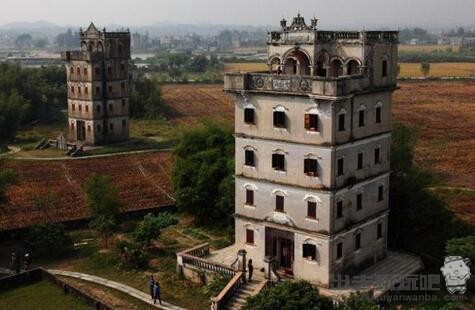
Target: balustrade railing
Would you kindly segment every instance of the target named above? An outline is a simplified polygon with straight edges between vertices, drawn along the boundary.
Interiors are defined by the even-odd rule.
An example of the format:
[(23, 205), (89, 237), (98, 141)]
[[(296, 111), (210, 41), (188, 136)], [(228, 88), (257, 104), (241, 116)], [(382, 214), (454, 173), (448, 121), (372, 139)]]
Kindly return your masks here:
[(234, 276), (228, 283), (222, 291), (215, 297), (211, 298), (211, 310), (217, 310), (222, 309), (237, 291), (245, 282), (245, 277), (243, 272), (237, 272)]

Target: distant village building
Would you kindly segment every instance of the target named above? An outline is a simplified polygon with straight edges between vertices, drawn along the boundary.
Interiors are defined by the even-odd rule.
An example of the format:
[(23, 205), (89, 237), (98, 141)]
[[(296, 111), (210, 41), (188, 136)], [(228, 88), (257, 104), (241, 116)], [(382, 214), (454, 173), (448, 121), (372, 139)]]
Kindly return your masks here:
[(290, 25), (283, 19), (280, 31), (269, 33), (267, 38), (268, 52), (268, 73), (230, 73), (225, 76), (225, 89), (235, 97), (236, 174), (235, 233), (235, 248), (246, 250), (248, 258), (252, 258), (256, 269), (266, 267), (266, 260), (275, 259), (280, 270), (299, 279), (305, 279), (324, 287), (329, 287), (333, 275), (352, 275), (387, 257), (387, 244), (392, 94), (396, 89), (398, 46), (398, 31), (365, 31), (359, 32), (317, 31), (317, 20), (313, 19), (309, 26), (299, 14)]
[(131, 55), (131, 41), (130, 32), (112, 32), (100, 31), (91, 23), (88, 29), (80, 32), (81, 51), (70, 51), (62, 53), (62, 59), (66, 61), (68, 96), (69, 130), (69, 140), (81, 145), (86, 144), (90, 145), (101, 144), (129, 139), (129, 62)]

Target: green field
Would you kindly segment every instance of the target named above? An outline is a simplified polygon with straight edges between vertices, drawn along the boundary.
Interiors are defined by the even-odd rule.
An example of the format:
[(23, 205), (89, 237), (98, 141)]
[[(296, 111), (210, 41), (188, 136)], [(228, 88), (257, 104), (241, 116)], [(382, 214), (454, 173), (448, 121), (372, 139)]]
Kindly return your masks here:
[(42, 310), (49, 310), (53, 309), (58, 310), (69, 310), (73, 309), (77, 310), (88, 309), (92, 308), (80, 300), (71, 296), (63, 294), (60, 288), (51, 283), (46, 281), (42, 281), (37, 283), (17, 288), (6, 292), (0, 293), (0, 309), (5, 310), (25, 310), (29, 309)]

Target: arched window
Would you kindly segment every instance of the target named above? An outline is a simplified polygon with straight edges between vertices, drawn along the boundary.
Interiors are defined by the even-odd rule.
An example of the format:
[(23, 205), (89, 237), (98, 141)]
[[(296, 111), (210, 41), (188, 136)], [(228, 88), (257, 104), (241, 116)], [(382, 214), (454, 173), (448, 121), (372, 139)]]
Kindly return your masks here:
[(332, 74), (333, 77), (338, 77), (343, 75), (343, 65), (342, 61), (338, 59), (334, 59), (331, 64)]
[(327, 75), (327, 70), (329, 59), (328, 53), (326, 51), (322, 51), (316, 61), (316, 75), (322, 77), (326, 77)]
[(319, 262), (320, 259), (317, 247), (317, 242), (312, 239), (308, 239), (303, 242), (302, 247), (302, 255), (306, 260), (315, 262)]
[(353, 59), (349, 61), (347, 65), (347, 75), (358, 75), (359, 73), (359, 62), (354, 59)]

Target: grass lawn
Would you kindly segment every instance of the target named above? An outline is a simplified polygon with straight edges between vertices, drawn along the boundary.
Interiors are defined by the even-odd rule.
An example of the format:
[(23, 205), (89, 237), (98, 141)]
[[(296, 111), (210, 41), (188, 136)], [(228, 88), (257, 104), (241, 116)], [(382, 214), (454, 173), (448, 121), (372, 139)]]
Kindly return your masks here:
[[(180, 215), (178, 224), (164, 229), (159, 239), (149, 248), (149, 267), (145, 270), (123, 270), (120, 266), (120, 259), (113, 244), (107, 251), (101, 247), (94, 232), (89, 229), (71, 231), (71, 237), (76, 244), (88, 239), (88, 244), (75, 247), (72, 253), (61, 257), (42, 259), (33, 258), (34, 265), (39, 265), (47, 269), (49, 268), (73, 271), (91, 274), (115, 281), (123, 283), (148, 293), (148, 278), (152, 273), (162, 286), (162, 298), (168, 302), (190, 309), (209, 309), (209, 299), (204, 293), (199, 285), (178, 278), (176, 274), (176, 252), (188, 248), (207, 242), (214, 248), (220, 248), (230, 245), (231, 238), (226, 230), (215, 228), (207, 228), (194, 226), (190, 217)], [(25, 251), (13, 241), (0, 245), (0, 266), (6, 267), (11, 252), (21, 253)], [(120, 231), (115, 238), (119, 239), (130, 238), (130, 234), (137, 224), (139, 220), (130, 220), (121, 225)]]
[(89, 306), (81, 300), (69, 295), (64, 295), (59, 287), (47, 281), (42, 281), (37, 283), (21, 287), (1, 293), (0, 294), (0, 309), (5, 310), (21, 310), (25, 309), (45, 310), (49, 310), (53, 309), (58, 310), (68, 310), (73, 309), (78, 310), (85, 309), (91, 309), (91, 306)]

